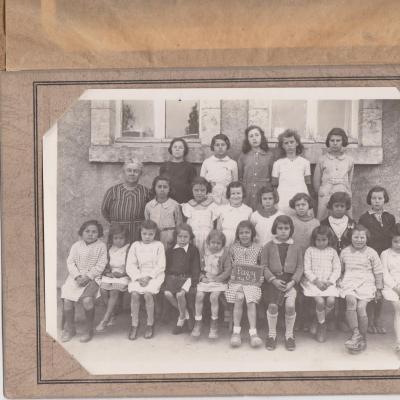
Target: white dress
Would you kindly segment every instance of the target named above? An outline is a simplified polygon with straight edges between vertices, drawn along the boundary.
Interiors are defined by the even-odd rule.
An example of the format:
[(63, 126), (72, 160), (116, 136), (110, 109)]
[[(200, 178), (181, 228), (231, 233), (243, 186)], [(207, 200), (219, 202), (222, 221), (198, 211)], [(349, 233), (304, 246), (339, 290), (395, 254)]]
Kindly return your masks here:
[(288, 215), (291, 215), (295, 212), (290, 208), (289, 203), (290, 199), (297, 193), (309, 193), (304, 178), (307, 176), (311, 176), (310, 162), (306, 159), (298, 155), (295, 159), (291, 160), (288, 158), (281, 158), (274, 162), (272, 172), (272, 178), (276, 178), (280, 181), (277, 189), (279, 196), (279, 202), (278, 206), (279, 210)]
[(244, 220), (249, 220), (252, 213), (252, 209), (248, 206), (244, 204), (238, 207), (234, 207), (229, 204), (227, 204), (220, 207), (219, 212), (218, 225), (218, 229), (224, 233), (226, 237), (226, 247), (229, 247), (235, 240), (235, 236), (237, 227), (240, 222)]
[(183, 215), (187, 218), (187, 222), (192, 228), (194, 235), (195, 235), (194, 242), (197, 248), (200, 250), (202, 249), (207, 237), (209, 233), (213, 228), (214, 221), (217, 219), (219, 206), (210, 198), (201, 203), (197, 203), (196, 201), (192, 199), (187, 203), (182, 204), (182, 211)]
[(382, 290), (382, 294), (385, 299), (389, 301), (400, 301), (398, 294), (392, 289), (400, 284), (400, 253), (396, 252), (390, 248), (381, 253), (381, 259), (384, 271), (384, 289)]
[(204, 160), (199, 174), (212, 184), (212, 196), (216, 204), (227, 204), (226, 193), (226, 189), (229, 183), (238, 180), (238, 168), (237, 163), (228, 156), (221, 159), (214, 156), (214, 155)]
[(78, 301), (83, 293), (87, 285), (85, 286), (79, 286), (75, 279), (80, 275), (87, 275), (92, 280), (96, 281), (97, 284), (100, 284), (101, 276), (107, 264), (107, 248), (105, 243), (100, 240), (90, 244), (86, 244), (84, 240), (79, 240), (72, 245), (67, 261), (67, 266), (69, 274), (65, 282), (61, 288), (61, 298), (73, 301)]
[(356, 249), (351, 245), (342, 250), (340, 257), (344, 270), (344, 274), (339, 286), (340, 296), (345, 297), (349, 295), (355, 296), (357, 299), (369, 301), (374, 298), (376, 292), (375, 275), (383, 273), (383, 268), (379, 256), (375, 250), (367, 246), (360, 250)]
[[(125, 263), (128, 247), (129, 249), (129, 244), (128, 244), (120, 248), (113, 246), (109, 249), (109, 264), (112, 272), (126, 273), (126, 268)], [(121, 278), (110, 277), (103, 275), (101, 279), (101, 288), (107, 290), (115, 290), (126, 291), (128, 284), (129, 280), (128, 276), (119, 277)]]
[[(156, 241), (146, 244), (141, 241), (136, 241), (131, 246), (129, 250), (126, 262), (126, 272), (130, 279), (128, 286), (128, 290), (130, 293), (134, 291), (143, 294), (146, 292), (154, 294), (158, 293), (164, 280), (166, 263), (164, 247), (160, 241)], [(144, 287), (139, 284), (138, 279), (148, 276), (152, 278)]]
[[(329, 296), (338, 297), (339, 293), (336, 284), (341, 274), (341, 266), (339, 257), (335, 249), (328, 247), (324, 249), (319, 249), (315, 247), (308, 247), (305, 252), (304, 259), (304, 274), (301, 283), (305, 296), (314, 297), (318, 296), (327, 297)], [(318, 279), (324, 282), (328, 281), (332, 283), (326, 290), (322, 291), (312, 282), (316, 279)]]
[(283, 215), (283, 213), (278, 210), (276, 213), (268, 217), (263, 216), (257, 211), (253, 212), (250, 218), (250, 220), (254, 227), (255, 227), (256, 233), (255, 243), (261, 246), (263, 246), (267, 243), (272, 240), (274, 236), (271, 231), (273, 224), (277, 216)]

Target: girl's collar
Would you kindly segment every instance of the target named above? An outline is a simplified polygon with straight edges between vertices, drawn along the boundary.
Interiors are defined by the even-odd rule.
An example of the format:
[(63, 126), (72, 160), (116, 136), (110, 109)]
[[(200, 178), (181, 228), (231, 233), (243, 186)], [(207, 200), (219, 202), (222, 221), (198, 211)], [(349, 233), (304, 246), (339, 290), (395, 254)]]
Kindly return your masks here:
[(298, 216), (300, 215), (295, 214), (295, 217), (299, 220), (305, 222), (307, 222), (313, 219), (314, 217), (311, 215), (306, 215), (303, 217)]
[(198, 203), (195, 199), (191, 199), (188, 203), (190, 205), (194, 207), (198, 205), (200, 205), (206, 207), (213, 203), (213, 199), (210, 197), (206, 197), (203, 201), (199, 202)]
[(281, 241), (276, 238), (273, 238), (273, 243), (278, 244), (294, 244), (294, 240), (291, 238), (290, 238), (285, 241)]
[(260, 204), (257, 209), (258, 213), (262, 216), (266, 218), (272, 217), (271, 216), (276, 214), (278, 211), (274, 206), (271, 210), (271, 211), (264, 209)]

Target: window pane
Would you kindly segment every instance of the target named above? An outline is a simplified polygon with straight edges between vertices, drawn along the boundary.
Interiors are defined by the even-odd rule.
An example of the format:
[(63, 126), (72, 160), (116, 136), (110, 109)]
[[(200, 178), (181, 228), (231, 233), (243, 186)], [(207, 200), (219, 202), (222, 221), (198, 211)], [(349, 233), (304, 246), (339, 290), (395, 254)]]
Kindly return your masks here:
[(145, 138), (154, 137), (154, 106), (153, 101), (141, 100), (130, 100), (128, 101), (122, 101), (122, 121), (121, 126), (122, 132), (122, 137)]
[(272, 100), (271, 121), (271, 129), (272, 137), (276, 137), (286, 129), (293, 129), (297, 131), (302, 138), (306, 137), (307, 102), (302, 100)]
[(348, 135), (348, 136), (352, 136), (350, 131), (351, 125), (351, 101), (345, 100), (322, 100), (318, 102), (317, 137), (321, 139), (325, 139), (328, 133), (332, 128), (336, 127), (344, 129)]
[(166, 100), (166, 137), (169, 138), (179, 137), (194, 138), (199, 138), (199, 101), (189, 100), (182, 101), (176, 100)]

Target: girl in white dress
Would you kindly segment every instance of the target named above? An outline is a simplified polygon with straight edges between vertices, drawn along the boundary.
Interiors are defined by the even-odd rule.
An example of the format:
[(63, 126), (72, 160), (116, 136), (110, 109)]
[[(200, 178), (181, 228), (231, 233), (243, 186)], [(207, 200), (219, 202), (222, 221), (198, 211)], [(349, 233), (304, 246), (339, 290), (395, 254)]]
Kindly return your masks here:
[(304, 149), (300, 137), (296, 131), (288, 129), (278, 136), (278, 147), (280, 150), (280, 158), (273, 164), (272, 175), (272, 184), (277, 187), (279, 198), (279, 210), (286, 215), (293, 215), (294, 211), (290, 208), (289, 203), (290, 199), (297, 193), (308, 193), (311, 195), (312, 190), (311, 181), (311, 177), (310, 162), (301, 156)]
[(203, 161), (203, 163), (199, 174), (212, 184), (212, 196), (216, 204), (225, 204), (228, 202), (226, 198), (226, 188), (230, 182), (238, 180), (238, 167), (236, 161), (233, 160), (226, 154), (230, 147), (230, 142), (228, 137), (223, 134), (218, 134), (213, 137), (211, 143), (211, 149), (215, 154)]
[(255, 243), (261, 246), (263, 246), (274, 238), (271, 230), (273, 224), (277, 216), (283, 215), (276, 207), (276, 205), (279, 201), (278, 191), (269, 184), (268, 184), (260, 189), (258, 193), (258, 205), (257, 210), (252, 213), (250, 220), (254, 227), (255, 227), (256, 233)]
[(384, 298), (392, 303), (394, 310), (394, 328), (396, 336), (396, 345), (395, 350), (397, 354), (400, 354), (400, 225), (398, 222), (395, 226), (393, 235), (391, 248), (384, 250), (381, 254), (381, 259), (384, 271), (384, 287), (382, 294)]
[(252, 213), (252, 209), (243, 203), (245, 192), (244, 185), (240, 182), (236, 181), (229, 184), (227, 190), (227, 198), (229, 199), (229, 203), (220, 207), (219, 211), (219, 215), (217, 223), (217, 228), (225, 234), (226, 240), (226, 246), (229, 247), (235, 240), (236, 229), (239, 223), (244, 220), (249, 220)]
[(349, 326), (352, 332), (352, 337), (344, 345), (351, 353), (363, 351), (366, 347), (366, 336), (368, 325), (368, 320), (366, 309), (368, 302), (374, 299), (380, 299), (382, 296), (381, 290), (383, 287), (383, 268), (379, 256), (376, 251), (367, 245), (367, 241), (369, 237), (369, 230), (363, 226), (359, 224), (354, 227), (351, 236), (351, 244), (341, 252), (340, 257), (344, 273), (339, 286), (340, 296), (346, 298), (346, 315)]
[(127, 291), (129, 279), (126, 273), (126, 261), (127, 251), (129, 247), (127, 229), (119, 224), (112, 224), (110, 228), (108, 239), (109, 250), (108, 251), (108, 265), (105, 270), (101, 279), (100, 290), (103, 298), (105, 298), (107, 303), (107, 308), (104, 316), (96, 328), (96, 331), (100, 332), (105, 330), (106, 326), (113, 325), (114, 323), (114, 311), (117, 305), (121, 292)]
[(139, 322), (140, 297), (144, 297), (147, 314), (147, 324), (144, 337), (148, 339), (153, 338), (154, 314), (154, 295), (158, 293), (164, 280), (166, 263), (164, 247), (161, 241), (155, 240), (158, 233), (158, 229), (156, 223), (150, 220), (146, 220), (141, 223), (141, 241), (137, 241), (132, 244), (128, 252), (126, 263), (126, 272), (130, 279), (128, 286), (128, 290), (131, 295), (131, 310), (132, 322), (128, 337), (130, 341), (136, 339)]
[(214, 201), (212, 197), (208, 197), (207, 195), (211, 190), (211, 185), (204, 177), (195, 177), (191, 184), (193, 198), (187, 203), (182, 204), (182, 214), (187, 218), (187, 222), (191, 227), (195, 236), (194, 243), (199, 250), (201, 250), (209, 233), (214, 227), (214, 223), (218, 216), (218, 206)]
[(333, 310), (335, 305), (335, 299), (339, 294), (336, 284), (341, 274), (341, 266), (339, 257), (334, 247), (334, 233), (328, 226), (318, 226), (312, 231), (311, 238), (311, 246), (306, 249), (304, 260), (304, 275), (302, 279), (301, 284), (305, 296), (314, 298), (316, 305), (316, 313), (318, 324), (316, 335), (317, 341), (324, 342), (326, 338), (326, 321)]

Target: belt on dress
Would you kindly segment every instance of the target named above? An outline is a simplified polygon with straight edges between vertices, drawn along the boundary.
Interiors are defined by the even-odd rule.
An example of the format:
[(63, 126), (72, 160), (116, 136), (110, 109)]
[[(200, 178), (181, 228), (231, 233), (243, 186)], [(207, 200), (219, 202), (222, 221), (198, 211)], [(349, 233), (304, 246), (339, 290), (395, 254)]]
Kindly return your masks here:
[(186, 274), (180, 273), (182, 274), (174, 273), (167, 273), (167, 275), (181, 278), (187, 278), (191, 277)]

